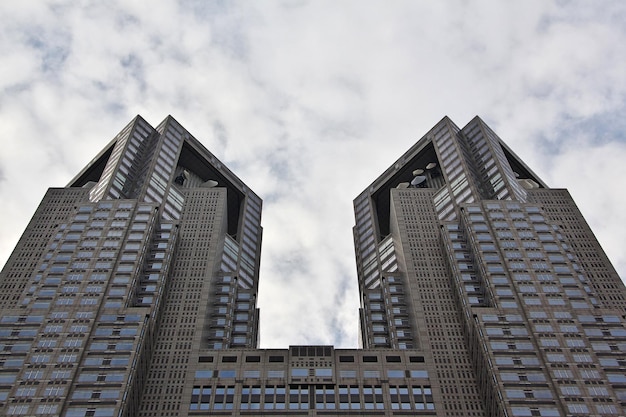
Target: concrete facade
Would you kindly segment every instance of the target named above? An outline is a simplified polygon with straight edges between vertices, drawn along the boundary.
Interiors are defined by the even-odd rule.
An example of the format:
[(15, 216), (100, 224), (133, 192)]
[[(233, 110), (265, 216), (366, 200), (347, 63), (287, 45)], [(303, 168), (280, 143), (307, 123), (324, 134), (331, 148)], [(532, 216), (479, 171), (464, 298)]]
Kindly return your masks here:
[(354, 238), (361, 305), (359, 349), (335, 349), (331, 346), (293, 346), (283, 349), (259, 349), (257, 297), (261, 243), (261, 200), (172, 117), (168, 117), (154, 129), (138, 115), (64, 188), (50, 188), (0, 275), (0, 407), (2, 415), (120, 416), (251, 415), (583, 416), (626, 415), (626, 289), (566, 190), (550, 188), (478, 117), (461, 129), (445, 117), (354, 200), (355, 215)]

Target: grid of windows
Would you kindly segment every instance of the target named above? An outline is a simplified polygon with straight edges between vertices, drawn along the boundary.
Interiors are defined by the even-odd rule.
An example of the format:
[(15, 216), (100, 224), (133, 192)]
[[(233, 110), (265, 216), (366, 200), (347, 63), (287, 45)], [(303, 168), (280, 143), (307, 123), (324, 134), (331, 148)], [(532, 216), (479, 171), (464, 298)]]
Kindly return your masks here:
[(445, 118), (354, 201), (356, 222), (354, 236), (362, 303), (362, 341), (365, 348), (389, 348), (393, 351), (353, 351), (310, 357), (304, 354), (330, 347), (296, 347), (287, 351), (247, 351), (246, 360), (239, 353), (258, 344), (258, 313), (256, 302), (261, 234), (261, 201), (170, 116), (155, 129), (138, 117), (65, 189), (50, 189), (2, 273), (0, 292), (0, 408), (5, 415), (113, 416), (125, 414), (146, 417), (215, 413), (364, 413), (368, 411), (473, 416), (507, 413), (514, 416), (558, 416), (563, 409), (570, 415), (623, 415), (622, 403), (626, 400), (626, 324), (620, 312), (626, 305), (626, 291), (566, 190), (546, 189), (478, 117), (461, 130)]

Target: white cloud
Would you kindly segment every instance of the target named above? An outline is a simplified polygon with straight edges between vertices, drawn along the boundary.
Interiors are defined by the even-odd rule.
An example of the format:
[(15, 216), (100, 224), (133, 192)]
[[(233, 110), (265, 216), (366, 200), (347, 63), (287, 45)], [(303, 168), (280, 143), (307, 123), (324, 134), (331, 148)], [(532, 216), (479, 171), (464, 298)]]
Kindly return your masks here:
[[(0, 258), (4, 262), (48, 186), (63, 186), (138, 112), (155, 124), (171, 113), (265, 200), (260, 304), (263, 346), (274, 347), (294, 343), (333, 343), (344, 346), (356, 346), (358, 298), (352, 244), (352, 199), (447, 113), (460, 126), (478, 113), (534, 169), (552, 186), (569, 188), (622, 276), (626, 276), (626, 260), (621, 249), (624, 229), (623, 196), (619, 192), (626, 152), (623, 131), (615, 128), (616, 115), (623, 114), (626, 95), (626, 5), (619, 1), (604, 1), (601, 8), (586, 2), (508, 1), (393, 2), (331, 1), (238, 2), (160, 1), (157, 6), (138, 1), (83, 5), (62, 1), (0, 3), (0, 120), (0, 187), (2, 228)], [(596, 171), (588, 161), (590, 156), (602, 165)]]

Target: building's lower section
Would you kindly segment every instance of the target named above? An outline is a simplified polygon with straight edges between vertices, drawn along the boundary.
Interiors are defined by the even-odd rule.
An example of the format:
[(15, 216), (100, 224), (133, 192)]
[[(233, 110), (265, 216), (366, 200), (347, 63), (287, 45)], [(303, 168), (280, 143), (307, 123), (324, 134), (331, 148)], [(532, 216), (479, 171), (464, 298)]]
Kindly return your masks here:
[(141, 416), (224, 415), (309, 415), (408, 415), (441, 416), (446, 415), (442, 408), (434, 405), (442, 401), (439, 388), (433, 375), (434, 369), (420, 351), (334, 349), (330, 346), (293, 346), (288, 349), (207, 351), (199, 356), (197, 364), (189, 364), (195, 369), (186, 373), (187, 377), (182, 393), (182, 401), (168, 403), (167, 398), (177, 388), (164, 384), (153, 392), (144, 394), (162, 396), (161, 408), (155, 409), (153, 402), (145, 401), (141, 406)]

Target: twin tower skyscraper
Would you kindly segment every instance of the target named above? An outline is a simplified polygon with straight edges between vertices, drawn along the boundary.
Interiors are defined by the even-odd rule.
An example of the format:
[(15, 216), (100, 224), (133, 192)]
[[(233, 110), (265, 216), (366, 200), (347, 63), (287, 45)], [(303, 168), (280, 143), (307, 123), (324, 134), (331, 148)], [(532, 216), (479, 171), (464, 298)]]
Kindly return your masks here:
[(241, 415), (300, 416), (617, 416), (626, 414), (626, 289), (566, 190), (549, 188), (478, 116), (461, 130), (446, 116), (354, 200), (355, 218), (354, 237), (360, 297), (360, 349), (336, 349), (331, 346), (293, 346), (283, 349), (259, 349), (259, 312), (256, 304), (262, 234), (261, 199), (171, 116), (154, 128), (138, 115), (65, 187), (49, 189), (0, 275), (0, 414), (8, 415), (87, 417)]

